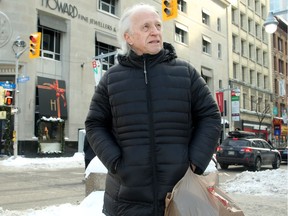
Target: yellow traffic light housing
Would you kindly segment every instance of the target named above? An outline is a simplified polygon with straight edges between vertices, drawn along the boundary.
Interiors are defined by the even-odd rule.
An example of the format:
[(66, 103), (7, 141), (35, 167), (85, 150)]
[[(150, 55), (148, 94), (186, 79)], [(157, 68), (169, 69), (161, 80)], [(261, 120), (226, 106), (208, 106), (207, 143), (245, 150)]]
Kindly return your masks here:
[(32, 58), (36, 58), (40, 56), (41, 37), (41, 32), (35, 32), (37, 33), (30, 34), (29, 38), (30, 42), (29, 57)]
[(178, 5), (177, 0), (162, 0), (162, 17), (163, 21), (164, 21), (176, 18), (178, 13)]

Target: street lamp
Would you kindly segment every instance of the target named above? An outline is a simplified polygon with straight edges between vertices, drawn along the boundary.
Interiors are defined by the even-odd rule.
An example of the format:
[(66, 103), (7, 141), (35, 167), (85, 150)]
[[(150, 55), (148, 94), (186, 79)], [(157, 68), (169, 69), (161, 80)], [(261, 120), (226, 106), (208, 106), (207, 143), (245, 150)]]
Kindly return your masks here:
[(21, 40), (19, 36), (18, 36), (14, 42), (13, 41), (12, 49), (15, 55), (16, 60), (15, 69), (15, 95), (14, 122), (14, 127), (15, 135), (13, 147), (14, 151), (14, 157), (17, 157), (18, 153), (18, 140), (17, 136), (18, 136), (17, 132), (18, 126), (18, 100), (19, 96), (18, 83), (18, 78), (19, 60), (20, 56), (25, 52), (28, 47), (26, 47), (26, 45), (25, 41)]
[(284, 10), (274, 12), (270, 11), (267, 18), (266, 19), (263, 25), (264, 25), (265, 29), (266, 32), (270, 34), (272, 34), (277, 30), (278, 22), (276, 18), (275, 17), (276, 15), (280, 15), (283, 14), (288, 13), (288, 9)]

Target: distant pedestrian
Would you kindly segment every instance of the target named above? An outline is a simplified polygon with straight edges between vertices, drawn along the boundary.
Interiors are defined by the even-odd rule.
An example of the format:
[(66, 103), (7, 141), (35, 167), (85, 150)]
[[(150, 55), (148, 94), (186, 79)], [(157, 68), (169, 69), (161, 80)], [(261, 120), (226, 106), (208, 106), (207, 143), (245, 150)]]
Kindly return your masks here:
[(91, 147), (85, 134), (84, 143), (84, 150), (83, 148), (84, 154), (85, 165), (85, 169), (86, 169), (91, 161), (96, 155), (92, 148)]

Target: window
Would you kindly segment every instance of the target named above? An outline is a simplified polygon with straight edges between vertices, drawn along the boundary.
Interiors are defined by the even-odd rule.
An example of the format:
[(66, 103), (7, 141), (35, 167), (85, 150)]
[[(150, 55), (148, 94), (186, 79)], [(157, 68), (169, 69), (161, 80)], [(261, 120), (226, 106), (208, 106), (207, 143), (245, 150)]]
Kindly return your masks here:
[(278, 50), (281, 52), (283, 52), (283, 42), (281, 38), (278, 38)]
[(99, 0), (99, 9), (103, 11), (107, 12), (111, 14), (116, 15), (116, 1), (118, 0)]
[(233, 62), (233, 79), (237, 79), (238, 69), (239, 65), (237, 63)]
[(251, 96), (250, 99), (250, 107), (251, 109), (249, 110), (254, 111), (252, 110), (256, 111), (255, 97), (256, 96)]
[(242, 94), (243, 100), (243, 104), (242, 102), (243, 106), (243, 109), (247, 109), (247, 94), (245, 93)]
[(262, 19), (264, 19), (265, 20), (267, 16), (266, 6), (262, 4), (261, 5), (261, 15)]
[(242, 39), (241, 42), (241, 54), (242, 56), (246, 56), (246, 41)]
[(263, 60), (262, 58), (263, 64), (264, 66), (268, 67), (268, 53), (265, 51), (263, 51)]
[(261, 53), (262, 53), (260, 49), (261, 48), (256, 48), (256, 60), (258, 64), (261, 64), (262, 62)]
[(247, 67), (243, 66), (242, 67), (242, 81), (244, 81), (245, 83), (246, 79)]
[(205, 36), (203, 36), (202, 39), (202, 50), (204, 53), (211, 54), (211, 41), (209, 37)]
[(254, 81), (254, 70), (250, 70), (250, 84), (253, 85)]
[(261, 74), (259, 73), (257, 73), (257, 87), (260, 87), (260, 82)]
[(279, 94), (278, 81), (277, 79), (274, 79), (274, 84), (275, 88), (274, 91), (275, 89), (275, 94), (278, 95)]
[(261, 39), (261, 27), (257, 22), (255, 25), (256, 36), (260, 41)]
[(268, 83), (269, 79), (268, 81), (268, 76), (264, 75), (264, 89), (267, 89), (268, 87)]
[(238, 12), (236, 8), (232, 8), (232, 23), (236, 25), (238, 25), (239, 21), (238, 20)]
[(284, 62), (280, 59), (278, 59), (278, 72), (283, 74), (284, 72)]
[[(97, 56), (101, 54), (106, 54), (112, 52), (113, 52), (117, 49), (115, 47), (101, 42), (98, 42), (96, 38), (95, 45), (95, 55)], [(107, 57), (102, 60), (102, 69), (103, 71), (107, 71), (110, 67), (114, 65), (115, 61), (115, 56), (113, 55)]]
[(232, 42), (233, 52), (235, 52), (239, 54), (239, 49), (238, 45), (239, 47), (238, 40), (238, 36), (233, 34), (232, 37)]
[(209, 26), (210, 24), (210, 17), (207, 11), (202, 10), (202, 23), (203, 23)]
[(264, 107), (265, 109), (270, 107), (269, 104), (268, 100), (266, 98), (264, 102)]
[(240, 25), (242, 29), (246, 30), (247, 28), (246, 18), (245, 14), (241, 13), (240, 16)]
[(258, 15), (260, 14), (260, 9), (261, 5), (260, 4), (260, 0), (255, 0), (255, 10)]
[(254, 48), (253, 44), (250, 44), (249, 42), (249, 58), (252, 60), (254, 60)]
[(223, 84), (222, 80), (217, 81), (219, 82), (218, 87), (220, 89), (224, 88), (223, 87)]
[(253, 0), (248, 0), (248, 4), (249, 8), (253, 9)]
[(207, 84), (209, 88), (212, 88), (212, 80), (213, 74), (211, 69), (202, 67), (201, 70), (201, 75)]
[(268, 39), (268, 35), (266, 31), (265, 32), (265, 28), (262, 27), (262, 41), (266, 43), (267, 43)]
[(186, 1), (182, 0), (178, 0), (178, 10), (180, 10), (182, 12), (187, 13), (187, 5)]
[(41, 47), (41, 51), (40, 56), (43, 57), (52, 59), (60, 61), (60, 42), (61, 36), (60, 32), (49, 28), (44, 27), (39, 25), (38, 28), (38, 32), (41, 32), (42, 34)]
[(217, 18), (217, 31), (221, 32), (221, 19), (219, 18)]
[(248, 32), (253, 35), (254, 35), (254, 22), (250, 17), (248, 20)]
[(181, 43), (188, 44), (188, 28), (185, 26), (179, 23), (176, 23), (175, 26), (175, 39), (176, 41)]
[(222, 47), (220, 43), (218, 43), (218, 58), (221, 59), (222, 57)]

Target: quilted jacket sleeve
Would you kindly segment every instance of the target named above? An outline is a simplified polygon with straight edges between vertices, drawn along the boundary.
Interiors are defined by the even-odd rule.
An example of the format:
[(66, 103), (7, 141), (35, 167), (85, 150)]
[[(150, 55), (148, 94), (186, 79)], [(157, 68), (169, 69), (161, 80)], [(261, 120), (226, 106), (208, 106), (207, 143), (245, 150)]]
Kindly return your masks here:
[(105, 73), (95, 90), (94, 94), (91, 101), (90, 107), (85, 123), (86, 134), (91, 146), (98, 157), (107, 169), (113, 173), (115, 172), (115, 167), (117, 159), (119, 159), (121, 155), (120, 149), (116, 142), (111, 130), (112, 118), (111, 112), (108, 95), (107, 84), (107, 79), (108, 73)]
[(196, 165), (197, 169), (197, 174), (202, 174), (207, 167), (210, 161), (215, 150), (215, 148), (218, 142), (221, 130), (221, 118), (219, 110), (217, 105), (205, 81), (200, 75), (193, 67), (189, 66), (192, 82), (191, 88), (192, 96), (191, 109), (193, 126), (192, 137), (189, 148), (189, 154), (190, 160), (192, 164)]

